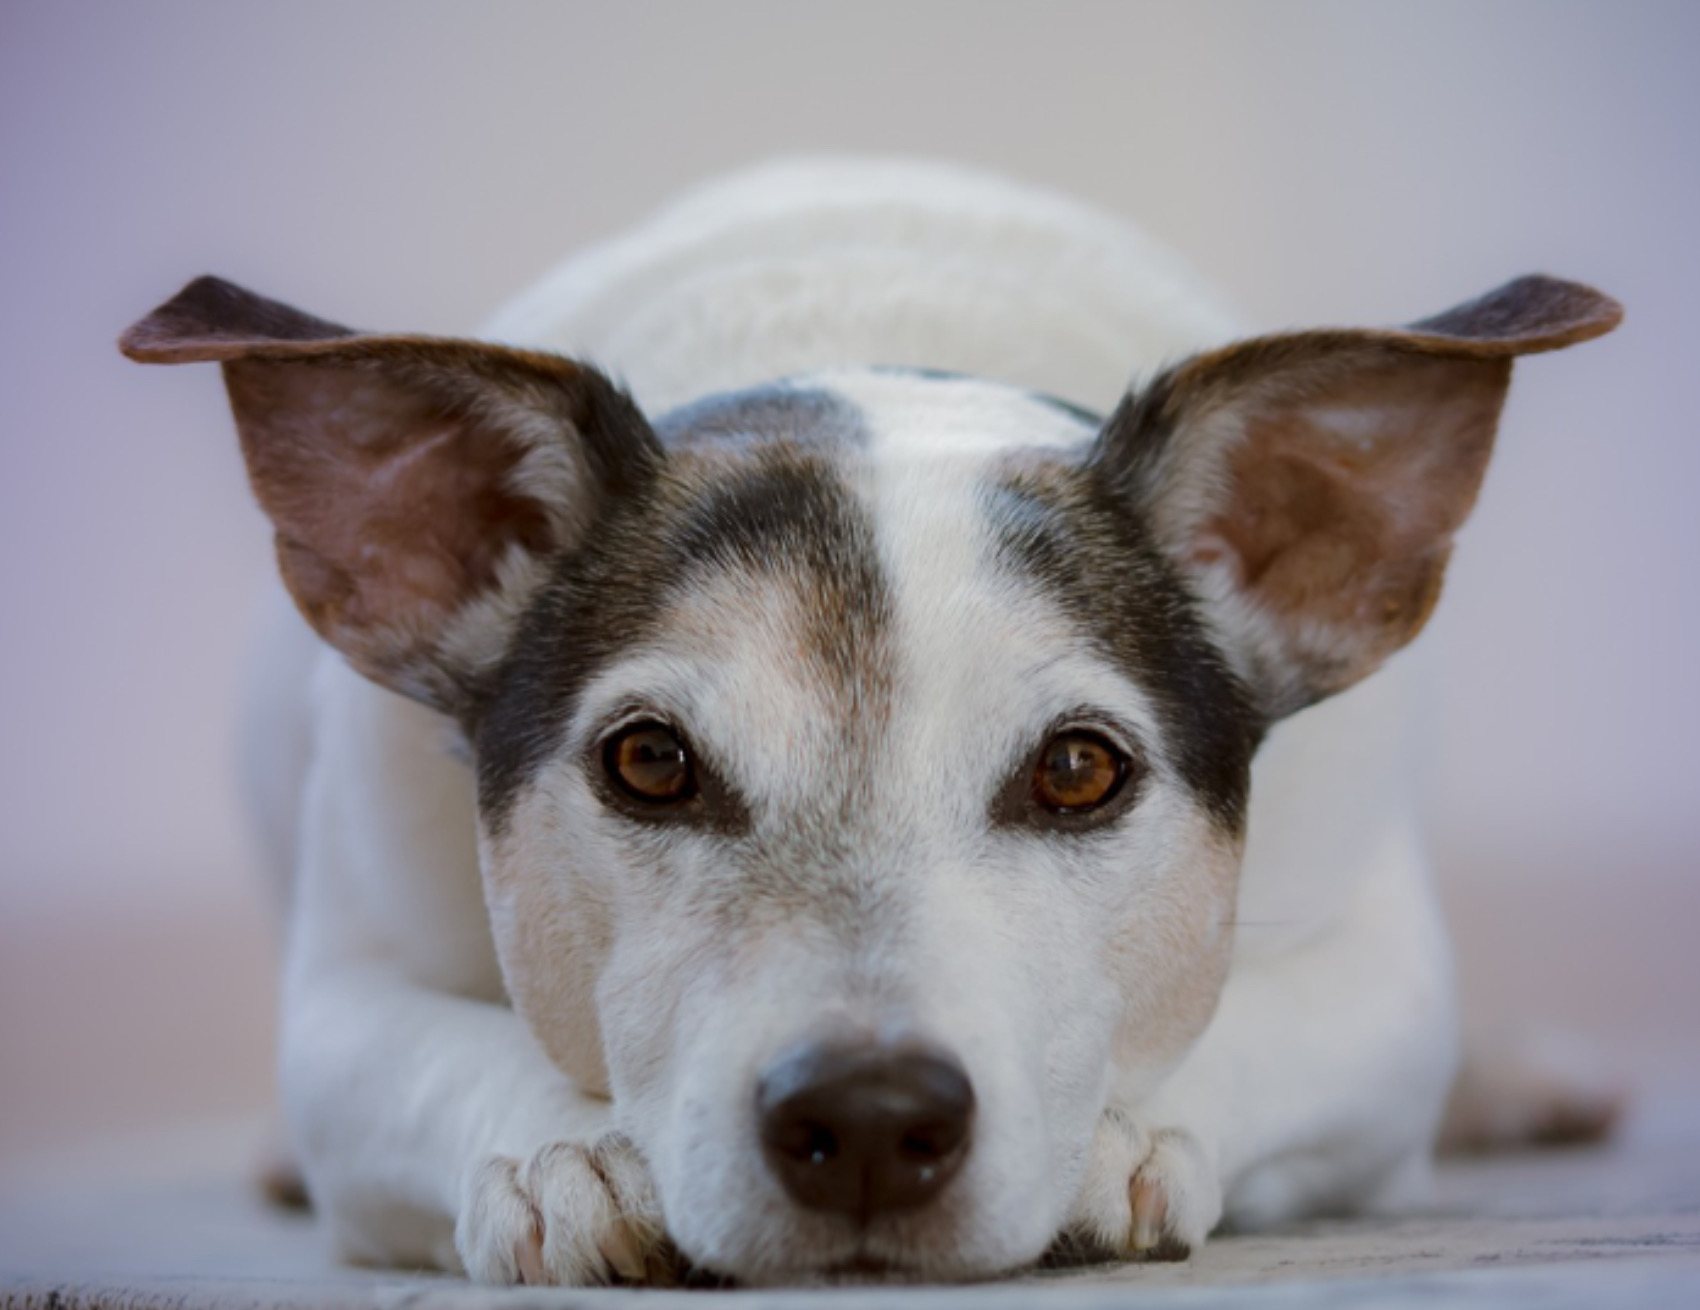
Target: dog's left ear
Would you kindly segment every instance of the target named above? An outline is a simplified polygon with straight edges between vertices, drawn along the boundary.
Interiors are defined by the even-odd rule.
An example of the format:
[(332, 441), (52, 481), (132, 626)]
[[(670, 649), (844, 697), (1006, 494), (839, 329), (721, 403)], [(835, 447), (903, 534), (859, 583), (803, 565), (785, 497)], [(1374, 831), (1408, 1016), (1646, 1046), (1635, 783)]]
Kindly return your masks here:
[(1601, 335), (1616, 326), (1623, 312), (1617, 302), (1584, 286), (1535, 275), (1403, 329), (1314, 331), (1257, 338), (1189, 359), (1122, 402), (1101, 433), (1093, 458), (1156, 533), (1158, 544), (1198, 592), (1269, 718), (1277, 718), (1352, 685), (1416, 635), (1436, 603), (1452, 540), (1480, 489), (1515, 356), (1557, 349)]
[(562, 357), (474, 341), (357, 333), (211, 277), (197, 280), (122, 335), (120, 348), (145, 363), (221, 362), (253, 490), (274, 525), (282, 578), (310, 624), (360, 672), (387, 687), (463, 719), (475, 711), (521, 613), (546, 576), (551, 559), (583, 541), (606, 503), (648, 478), (661, 460), (660, 444), (632, 401), (596, 370)]

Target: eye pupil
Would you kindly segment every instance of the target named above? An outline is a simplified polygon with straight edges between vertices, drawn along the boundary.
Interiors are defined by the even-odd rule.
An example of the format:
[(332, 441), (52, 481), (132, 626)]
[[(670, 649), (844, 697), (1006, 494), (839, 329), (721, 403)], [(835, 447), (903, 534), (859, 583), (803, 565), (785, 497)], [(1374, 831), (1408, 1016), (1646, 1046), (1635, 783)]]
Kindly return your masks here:
[(1039, 803), (1056, 812), (1080, 812), (1106, 803), (1118, 791), (1128, 769), (1122, 753), (1096, 734), (1075, 731), (1058, 734), (1048, 742), (1040, 755), (1034, 779), (1034, 791)]
[(611, 739), (606, 747), (604, 759), (608, 773), (624, 791), (642, 801), (661, 803), (685, 800), (694, 792), (694, 773), (689, 753), (675, 733), (661, 724), (645, 723), (627, 728)]

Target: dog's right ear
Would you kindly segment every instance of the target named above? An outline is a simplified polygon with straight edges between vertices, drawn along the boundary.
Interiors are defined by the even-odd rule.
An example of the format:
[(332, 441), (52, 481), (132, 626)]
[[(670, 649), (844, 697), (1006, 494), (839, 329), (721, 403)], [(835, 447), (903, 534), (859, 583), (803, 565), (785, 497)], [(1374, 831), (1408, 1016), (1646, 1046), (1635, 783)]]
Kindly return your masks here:
[(645, 480), (661, 460), (661, 446), (634, 403), (599, 372), (564, 358), (473, 341), (359, 334), (206, 276), (124, 332), (119, 346), (129, 358), (148, 363), (221, 362), (252, 486), (274, 526), (282, 576), (308, 622), (363, 675), (452, 715), (474, 707), (550, 557), (580, 541), (603, 500)]

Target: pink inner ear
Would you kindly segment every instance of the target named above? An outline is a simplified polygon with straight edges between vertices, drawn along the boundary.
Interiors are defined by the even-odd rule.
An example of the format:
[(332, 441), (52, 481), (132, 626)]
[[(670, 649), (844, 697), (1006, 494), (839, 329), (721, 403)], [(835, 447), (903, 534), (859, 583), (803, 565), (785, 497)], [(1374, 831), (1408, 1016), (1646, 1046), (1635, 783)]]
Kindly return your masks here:
[(1438, 597), (1441, 573), (1452, 536), (1471, 506), (1489, 455), (1509, 365), (1502, 362), (1405, 357), (1352, 368), (1320, 390), (1254, 398), (1244, 405), (1243, 436), (1227, 456), (1230, 493), (1214, 514), (1195, 531), (1191, 556), (1201, 566), (1229, 551), (1242, 589), (1296, 641), (1305, 633), (1327, 633), (1326, 649), (1308, 652), (1356, 678), (1419, 631)]
[(499, 429), (433, 399), (430, 388), (402, 387), (374, 370), (312, 362), (234, 361), (225, 367), (256, 495), (278, 528), (280, 560), (292, 592), (311, 624), (364, 671), (392, 675), (428, 653), (443, 624), (466, 604), (495, 585), (500, 563), (513, 545), (541, 555), (555, 544), (545, 506), (513, 490), (513, 476), (524, 450)]

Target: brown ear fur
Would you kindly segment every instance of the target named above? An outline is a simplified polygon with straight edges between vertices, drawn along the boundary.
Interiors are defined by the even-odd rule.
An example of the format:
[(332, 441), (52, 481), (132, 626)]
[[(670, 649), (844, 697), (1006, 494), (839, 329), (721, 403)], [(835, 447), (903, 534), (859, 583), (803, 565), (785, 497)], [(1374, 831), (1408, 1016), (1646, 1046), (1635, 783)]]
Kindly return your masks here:
[(1420, 631), (1438, 598), (1451, 541), (1479, 492), (1515, 355), (1556, 349), (1609, 332), (1622, 316), (1617, 303), (1589, 288), (1544, 277), (1528, 277), (1406, 329), (1316, 331), (1256, 338), (1190, 359), (1122, 403), (1100, 437), (1098, 457), (1153, 524), (1161, 545), (1205, 599), (1273, 718), (1354, 684)]
[(119, 343), (125, 354), (144, 363), (221, 362), (254, 492), (277, 530), (278, 557), (285, 581), (313, 628), (373, 680), (452, 713), (464, 711), (481, 675), (498, 659), (512, 623), (550, 555), (573, 542), (595, 514), (598, 498), (639, 477), (660, 452), (654, 436), (630, 400), (593, 370), (561, 357), (468, 341), (359, 334), (212, 278), (202, 278), (128, 330)]

